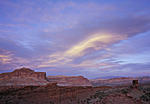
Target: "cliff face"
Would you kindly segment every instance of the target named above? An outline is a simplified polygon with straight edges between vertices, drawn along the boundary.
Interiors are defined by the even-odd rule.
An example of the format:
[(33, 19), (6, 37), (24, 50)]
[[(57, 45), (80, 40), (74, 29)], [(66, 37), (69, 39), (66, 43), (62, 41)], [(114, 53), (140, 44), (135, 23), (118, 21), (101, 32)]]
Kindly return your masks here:
[(17, 69), (12, 72), (8, 73), (4, 73), (0, 74), (0, 86), (5, 86), (9, 85), (7, 86), (14, 85), (44, 85), (48, 83), (47, 79), (46, 78), (46, 73), (44, 72), (35, 72), (32, 70), (28, 68), (20, 68), (22, 69)]
[(50, 81), (48, 82), (57, 82), (58, 84), (56, 85), (61, 86), (92, 86), (92, 85), (87, 78), (85, 78), (82, 76), (49, 76), (46, 78)]

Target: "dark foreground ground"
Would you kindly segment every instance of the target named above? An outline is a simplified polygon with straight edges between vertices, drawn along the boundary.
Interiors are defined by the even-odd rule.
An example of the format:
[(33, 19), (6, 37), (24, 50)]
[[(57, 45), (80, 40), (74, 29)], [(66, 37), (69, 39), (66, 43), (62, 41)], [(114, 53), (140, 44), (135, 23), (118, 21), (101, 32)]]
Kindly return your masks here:
[(150, 104), (150, 85), (142, 85), (137, 88), (133, 88), (129, 86), (123, 87), (78, 87), (61, 87), (49, 85), (45, 86), (36, 86), (16, 87), (0, 87), (0, 104)]

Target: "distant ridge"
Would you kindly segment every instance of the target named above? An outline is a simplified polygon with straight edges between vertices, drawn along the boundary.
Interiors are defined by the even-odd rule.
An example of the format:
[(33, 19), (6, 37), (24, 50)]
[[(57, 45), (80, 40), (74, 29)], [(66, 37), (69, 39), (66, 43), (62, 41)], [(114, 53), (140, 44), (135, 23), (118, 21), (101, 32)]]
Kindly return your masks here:
[(97, 77), (92, 79), (108, 79), (117, 78), (126, 77), (124, 76), (107, 76), (103, 77)]
[(142, 84), (150, 84), (150, 76), (145, 76), (141, 77), (121, 77), (117, 78), (103, 79), (102, 78), (98, 79), (91, 79), (90, 82), (91, 82), (93, 86), (118, 86), (131, 85), (133, 80), (139, 80), (139, 83)]

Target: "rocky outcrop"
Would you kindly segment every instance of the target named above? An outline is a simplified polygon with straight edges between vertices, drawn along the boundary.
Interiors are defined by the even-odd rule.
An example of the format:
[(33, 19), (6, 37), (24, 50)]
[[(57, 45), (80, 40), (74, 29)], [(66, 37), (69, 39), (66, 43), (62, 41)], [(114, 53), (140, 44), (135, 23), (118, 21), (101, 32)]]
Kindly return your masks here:
[(33, 85), (46, 85), (48, 82), (46, 78), (46, 73), (44, 72), (35, 72), (32, 70), (28, 68), (20, 68), (22, 69), (17, 69), (12, 72), (8, 73), (4, 73), (0, 74), (0, 86), (14, 86), (12, 85), (16, 86), (20, 86)]
[(0, 74), (0, 79), (7, 79), (16, 77), (17, 78), (23, 78), (32, 77), (33, 79), (33, 77), (38, 79), (42, 79), (45, 80), (46, 78), (46, 73), (44, 72), (33, 72), (35, 71), (28, 68), (20, 68), (22, 69), (17, 69), (10, 73), (4, 73)]
[(85, 78), (82, 76), (49, 76), (46, 78), (50, 81), (48, 82), (57, 82), (57, 85), (60, 86), (92, 86), (92, 85), (87, 78)]

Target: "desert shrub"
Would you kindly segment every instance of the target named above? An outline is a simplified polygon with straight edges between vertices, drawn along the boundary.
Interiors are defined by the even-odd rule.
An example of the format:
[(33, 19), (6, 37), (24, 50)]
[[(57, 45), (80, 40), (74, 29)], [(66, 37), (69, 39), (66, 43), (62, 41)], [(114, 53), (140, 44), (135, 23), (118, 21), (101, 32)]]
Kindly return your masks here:
[(128, 93), (128, 89), (123, 89), (122, 88), (121, 93), (126, 94)]
[(150, 92), (150, 88), (146, 88), (144, 89), (146, 92)]
[(50, 101), (49, 104), (54, 104), (54, 102)]
[(107, 95), (103, 92), (105, 91), (98, 91), (100, 92), (96, 92), (94, 96), (95, 98), (99, 98), (99, 100), (104, 99), (102, 98), (106, 96)]
[(142, 100), (147, 102), (150, 101), (150, 93), (146, 93), (140, 97)]
[(143, 91), (144, 89), (141, 85), (140, 87), (139, 85), (138, 90)]

